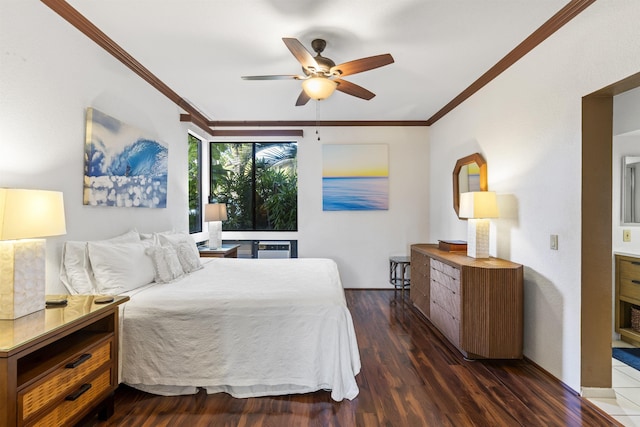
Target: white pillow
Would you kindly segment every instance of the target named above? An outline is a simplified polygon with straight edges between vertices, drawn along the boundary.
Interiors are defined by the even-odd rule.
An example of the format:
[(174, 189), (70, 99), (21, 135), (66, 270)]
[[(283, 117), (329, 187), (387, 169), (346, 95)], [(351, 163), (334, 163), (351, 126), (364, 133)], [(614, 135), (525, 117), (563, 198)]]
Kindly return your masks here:
[(185, 274), (179, 261), (176, 250), (171, 246), (164, 246), (154, 245), (146, 249), (146, 254), (150, 256), (154, 265), (155, 275), (155, 281), (158, 283), (165, 283), (173, 281), (181, 277)]
[(90, 273), (90, 265), (86, 249), (87, 242), (69, 241), (64, 243), (62, 250), (62, 257), (59, 277), (71, 295), (72, 294), (93, 294), (94, 289), (92, 277)]
[(144, 251), (150, 246), (141, 242), (127, 243), (95, 242), (88, 242), (88, 251), (98, 293), (109, 294), (116, 294), (129, 291), (150, 283), (154, 280), (155, 272), (152, 260)]
[[(87, 241), (67, 241), (63, 246), (60, 273), (59, 275), (60, 279), (71, 294), (96, 294), (96, 289), (95, 283), (87, 249)], [(139, 234), (134, 229), (123, 234), (110, 239), (103, 240), (97, 242), (140, 242)]]
[(161, 245), (171, 245), (176, 251), (178, 258), (183, 270), (187, 274), (200, 269), (203, 268), (200, 259), (199, 251), (198, 251), (195, 240), (189, 235), (184, 233), (175, 233), (173, 234), (159, 234), (158, 237)]

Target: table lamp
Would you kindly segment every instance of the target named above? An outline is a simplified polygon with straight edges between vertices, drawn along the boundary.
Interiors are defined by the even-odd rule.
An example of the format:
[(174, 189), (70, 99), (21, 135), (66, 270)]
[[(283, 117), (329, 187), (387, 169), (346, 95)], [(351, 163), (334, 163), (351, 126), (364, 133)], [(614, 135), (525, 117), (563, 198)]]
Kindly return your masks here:
[(495, 192), (483, 191), (461, 193), (459, 215), (462, 218), (468, 218), (467, 247), (467, 256), (475, 258), (489, 258), (489, 247), (490, 227), (489, 218), (498, 218), (498, 209), (496, 196)]
[(208, 223), (209, 233), (209, 249), (216, 249), (222, 247), (222, 221), (227, 221), (227, 213), (226, 204), (220, 203), (205, 204), (205, 219)]
[(38, 190), (0, 188), (0, 319), (15, 319), (45, 308), (46, 276), (45, 270), (46, 266), (45, 241), (42, 237), (66, 234), (63, 197), (62, 192)]

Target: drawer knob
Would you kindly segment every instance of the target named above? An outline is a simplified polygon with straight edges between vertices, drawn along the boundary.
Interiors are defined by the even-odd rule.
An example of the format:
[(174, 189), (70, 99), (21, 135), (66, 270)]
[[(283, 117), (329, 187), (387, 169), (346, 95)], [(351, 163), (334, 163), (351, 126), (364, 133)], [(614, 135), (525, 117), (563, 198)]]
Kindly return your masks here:
[(87, 354), (82, 354), (76, 361), (72, 362), (69, 363), (65, 365), (66, 368), (73, 369), (77, 367), (88, 360), (92, 357), (92, 354), (85, 353)]
[(69, 401), (73, 401), (77, 400), (80, 396), (89, 390), (92, 386), (91, 384), (83, 384), (77, 391), (67, 396), (66, 396), (65, 400)]

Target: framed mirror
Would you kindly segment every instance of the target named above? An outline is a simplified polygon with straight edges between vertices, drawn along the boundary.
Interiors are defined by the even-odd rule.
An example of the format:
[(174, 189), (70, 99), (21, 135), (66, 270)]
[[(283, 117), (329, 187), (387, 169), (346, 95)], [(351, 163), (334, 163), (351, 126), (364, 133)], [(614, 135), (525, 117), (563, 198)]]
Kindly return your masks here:
[(624, 156), (622, 159), (622, 192), (621, 196), (622, 202), (622, 224), (640, 224), (640, 156)]
[(458, 160), (453, 171), (453, 203), (456, 214), (459, 218), (459, 212), (460, 194), (465, 192), (476, 191), (487, 191), (487, 168), (486, 161), (479, 153), (475, 153)]

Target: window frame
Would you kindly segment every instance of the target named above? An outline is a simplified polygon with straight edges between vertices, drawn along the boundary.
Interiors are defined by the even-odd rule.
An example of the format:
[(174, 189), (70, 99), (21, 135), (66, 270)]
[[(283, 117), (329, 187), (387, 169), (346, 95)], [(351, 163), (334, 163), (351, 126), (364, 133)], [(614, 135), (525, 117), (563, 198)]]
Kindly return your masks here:
[[(202, 170), (203, 162), (202, 164), (203, 146), (204, 140), (191, 132), (188, 132), (187, 147), (187, 158), (188, 168), (187, 172), (188, 180), (188, 213), (189, 233), (192, 234), (202, 233), (204, 220), (203, 211), (202, 182)], [(192, 202), (191, 191), (190, 187), (192, 178), (190, 165), (192, 160), (190, 151), (191, 149), (191, 144), (195, 142), (197, 145), (197, 175), (195, 178), (197, 185), (197, 192), (196, 197), (192, 199), (197, 201), (197, 205), (194, 207), (197, 214), (194, 219), (192, 224), (191, 218)], [(196, 228), (191, 228), (193, 224)]]
[[(214, 163), (214, 159), (212, 154), (214, 151), (212, 147), (219, 144), (234, 145), (251, 144), (251, 212), (250, 216), (251, 222), (251, 228), (238, 228), (231, 229), (225, 228), (225, 222), (223, 222), (223, 231), (236, 232), (298, 232), (298, 195), (299, 197), (297, 162), (297, 151), (298, 141), (293, 140), (287, 141), (258, 141), (252, 140), (230, 141), (222, 141), (210, 140), (208, 149), (209, 166), (209, 194), (208, 199), (209, 203), (215, 203), (219, 201), (213, 193), (215, 188), (213, 182), (212, 172), (218, 165)], [(295, 144), (296, 149), (295, 160), (295, 175), (296, 179), (295, 183), (296, 205), (295, 227), (291, 229), (273, 229), (259, 228), (258, 201), (259, 195), (257, 187), (256, 161), (257, 147), (261, 144), (265, 145), (272, 144)]]

